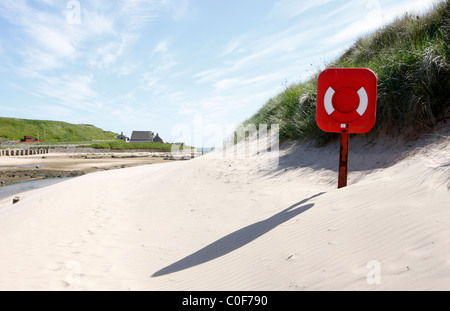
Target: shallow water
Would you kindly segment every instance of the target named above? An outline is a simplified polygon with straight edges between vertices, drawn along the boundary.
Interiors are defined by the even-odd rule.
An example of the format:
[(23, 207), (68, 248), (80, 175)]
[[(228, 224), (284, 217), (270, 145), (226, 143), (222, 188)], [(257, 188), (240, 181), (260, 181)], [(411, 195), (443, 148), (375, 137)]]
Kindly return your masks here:
[(3, 198), (21, 193), (26, 191), (43, 188), (63, 181), (74, 177), (67, 177), (65, 178), (53, 178), (38, 180), (30, 181), (26, 181), (14, 184), (3, 186), (0, 187), (0, 198)]

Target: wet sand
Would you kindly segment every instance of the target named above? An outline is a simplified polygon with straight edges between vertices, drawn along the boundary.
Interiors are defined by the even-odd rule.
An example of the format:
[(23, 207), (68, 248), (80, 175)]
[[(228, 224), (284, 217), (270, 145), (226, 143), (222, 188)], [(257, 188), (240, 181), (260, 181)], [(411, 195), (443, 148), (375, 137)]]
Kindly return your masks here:
[(95, 154), (74, 153), (68, 154), (64, 153), (60, 153), (41, 155), (6, 157), (0, 157), (0, 185), (6, 185), (19, 182), (52, 178), (57, 178), (74, 177), (93, 172), (107, 170), (159, 163), (171, 161), (169, 155), (165, 153), (147, 153), (143, 152), (135, 153), (113, 153), (112, 152)]

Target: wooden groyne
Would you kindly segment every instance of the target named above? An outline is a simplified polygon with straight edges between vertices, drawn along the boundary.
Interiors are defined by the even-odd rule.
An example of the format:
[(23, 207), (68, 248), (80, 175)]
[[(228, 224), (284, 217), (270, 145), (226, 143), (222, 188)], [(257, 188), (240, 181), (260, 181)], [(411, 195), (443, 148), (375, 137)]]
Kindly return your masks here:
[(24, 156), (33, 155), (46, 154), (50, 153), (48, 148), (36, 148), (30, 149), (32, 148), (28, 149), (0, 149), (0, 156)]

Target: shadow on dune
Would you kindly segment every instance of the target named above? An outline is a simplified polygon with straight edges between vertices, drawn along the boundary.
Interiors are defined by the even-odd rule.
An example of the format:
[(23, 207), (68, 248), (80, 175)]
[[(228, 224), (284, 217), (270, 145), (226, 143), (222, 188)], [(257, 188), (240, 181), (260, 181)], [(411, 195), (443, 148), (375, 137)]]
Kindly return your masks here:
[[(405, 157), (412, 148), (407, 147), (401, 143), (392, 141), (380, 142), (372, 144), (365, 142), (362, 138), (351, 136), (349, 143), (349, 171), (363, 171), (386, 168), (394, 165)], [(278, 166), (273, 172), (283, 172), (287, 169), (288, 170), (300, 168), (312, 168), (316, 170), (324, 169), (338, 173), (339, 166), (339, 151), (340, 143), (338, 138), (319, 148), (312, 143), (298, 144), (286, 144), (281, 147), (287, 148), (289, 151), (280, 156)]]
[(312, 199), (325, 193), (326, 192), (321, 192), (297, 203), (267, 219), (248, 226), (238, 230), (220, 239), (192, 254), (156, 272), (151, 277), (156, 277), (187, 269), (220, 257), (229, 253), (247, 244), (270, 231), (290, 219), (306, 211), (314, 206), (314, 203), (303, 205), (304, 204)]
[[(417, 139), (408, 139), (404, 136), (400, 135), (396, 136), (372, 135), (371, 133), (361, 134), (351, 134), (349, 142), (349, 172), (362, 171), (367, 171), (391, 167), (408, 157), (414, 155), (425, 147), (433, 144), (438, 143), (450, 135), (450, 122), (444, 122), (436, 127), (431, 134), (418, 134)], [(283, 172), (286, 170), (308, 167), (317, 170), (326, 169), (337, 173), (339, 166), (339, 157), (340, 135), (335, 135), (335, 138), (328, 143), (320, 147), (313, 142), (288, 141), (281, 144), (279, 149), (285, 151), (279, 158), (279, 162), (277, 167), (274, 172)]]

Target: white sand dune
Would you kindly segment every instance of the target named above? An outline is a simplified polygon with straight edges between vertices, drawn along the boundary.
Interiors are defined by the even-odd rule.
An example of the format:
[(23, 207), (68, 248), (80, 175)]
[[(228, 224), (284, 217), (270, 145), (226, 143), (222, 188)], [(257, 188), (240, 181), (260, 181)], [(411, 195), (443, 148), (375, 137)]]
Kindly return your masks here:
[(208, 156), (190, 161), (158, 164), (89, 174), (42, 189), (21, 194), (21, 202), (12, 205), (12, 197), (0, 200), (0, 290), (315, 290), (450, 290), (450, 140), (445, 137), (408, 146), (400, 142), (385, 141), (370, 145), (355, 137), (350, 140), (349, 186), (343, 189), (337, 189), (338, 144), (323, 148), (308, 146), (283, 146), (278, 167), (271, 171), (259, 171), (260, 160), (225, 160)]

